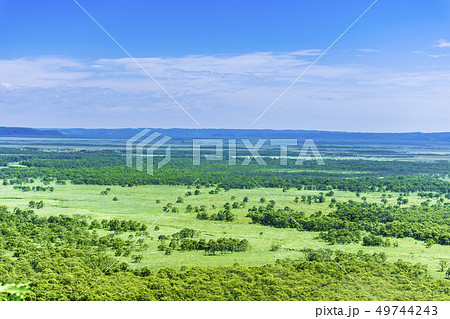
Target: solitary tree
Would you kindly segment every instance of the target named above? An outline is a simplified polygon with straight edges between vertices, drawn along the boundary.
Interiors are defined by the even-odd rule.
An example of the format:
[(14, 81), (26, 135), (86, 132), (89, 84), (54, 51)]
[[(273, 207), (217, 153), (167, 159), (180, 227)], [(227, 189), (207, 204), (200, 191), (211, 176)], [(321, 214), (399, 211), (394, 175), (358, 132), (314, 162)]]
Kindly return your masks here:
[(444, 259), (441, 259), (439, 262), (440, 270), (438, 271), (444, 272), (448, 265), (448, 260)]
[(141, 255), (133, 255), (132, 258), (135, 263), (139, 263), (143, 260), (143, 256)]

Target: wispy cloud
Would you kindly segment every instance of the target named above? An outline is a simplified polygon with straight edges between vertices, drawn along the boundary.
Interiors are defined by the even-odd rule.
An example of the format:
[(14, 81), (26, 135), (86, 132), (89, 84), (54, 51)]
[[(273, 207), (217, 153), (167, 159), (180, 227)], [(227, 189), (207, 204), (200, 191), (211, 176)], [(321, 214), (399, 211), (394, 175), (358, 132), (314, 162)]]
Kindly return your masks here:
[(371, 49), (363, 48), (362, 49), (358, 49), (359, 52), (369, 53), (373, 53), (380, 52), (380, 50), (375, 49)]
[(439, 58), (446, 57), (450, 56), (450, 54), (433, 54), (429, 55), (430, 57), (435, 58)]
[(450, 47), (450, 42), (447, 41), (443, 39), (441, 39), (436, 42), (438, 43), (433, 46), (435, 47), (446, 48)]
[(0, 84), (0, 88), (10, 89), (14, 89), (18, 87), (10, 83), (6, 82), (1, 82)]
[(321, 54), (322, 54), (323, 50), (315, 49), (310, 49), (308, 50), (301, 50), (289, 53), (292, 55), (307, 56), (317, 56)]

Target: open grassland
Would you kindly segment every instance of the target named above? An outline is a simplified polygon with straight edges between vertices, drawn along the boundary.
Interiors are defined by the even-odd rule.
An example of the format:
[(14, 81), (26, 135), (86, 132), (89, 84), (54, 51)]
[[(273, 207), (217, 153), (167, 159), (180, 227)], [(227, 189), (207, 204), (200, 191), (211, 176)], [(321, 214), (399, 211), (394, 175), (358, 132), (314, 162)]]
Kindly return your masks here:
[[(326, 196), (326, 203), (295, 203), (295, 198), (304, 195), (319, 195), (320, 191), (269, 189), (265, 190), (257, 189), (220, 191), (216, 194), (208, 194), (213, 188), (200, 188), (200, 195), (185, 196), (186, 187), (157, 185), (131, 187), (109, 186), (75, 185), (69, 183), (65, 185), (50, 184), (54, 187), (54, 192), (23, 192), (10, 186), (0, 186), (0, 204), (12, 209), (16, 207), (26, 209), (30, 200), (45, 202), (44, 208), (35, 211), (41, 216), (68, 215), (82, 215), (94, 219), (110, 219), (114, 218), (139, 221), (149, 226), (157, 221), (149, 231), (149, 237), (144, 240), (150, 247), (138, 253), (144, 257), (140, 264), (130, 263), (136, 266), (147, 266), (155, 270), (165, 267), (180, 268), (198, 266), (261, 265), (274, 263), (278, 259), (290, 258), (294, 259), (303, 255), (299, 252), (303, 248), (327, 248), (338, 249), (349, 252), (385, 252), (389, 260), (401, 259), (415, 263), (426, 264), (433, 277), (443, 277), (444, 273), (438, 272), (440, 259), (450, 257), (450, 247), (438, 245), (426, 248), (423, 242), (407, 238), (398, 239), (392, 238), (392, 242), (398, 242), (398, 247), (366, 247), (358, 243), (342, 245), (329, 245), (324, 241), (316, 239), (318, 233), (311, 232), (307, 233), (293, 229), (281, 229), (253, 224), (246, 216), (248, 208), (261, 205), (260, 200), (263, 196), (267, 202), (273, 199), (282, 207), (288, 206), (309, 215), (317, 211), (330, 212), (329, 204), (331, 197)], [(200, 231), (199, 237), (207, 240), (227, 237), (247, 239), (252, 248), (245, 252), (240, 252), (208, 255), (201, 251), (174, 251), (169, 255), (157, 250), (159, 244), (158, 235), (171, 235), (184, 228), (190, 228)], [(225, 203), (242, 202), (244, 197), (249, 197), (244, 207), (231, 210), (238, 217), (232, 222), (198, 220), (195, 212), (185, 213), (186, 205), (198, 206), (205, 205), (208, 213), (214, 213), (221, 209)], [(380, 203), (382, 193), (363, 193), (358, 197), (352, 192), (335, 191), (333, 197), (338, 201), (361, 201), (364, 196), (367, 201)], [(179, 209), (179, 213), (167, 212), (163, 215), (163, 208), (169, 202)], [(417, 204), (423, 201), (415, 194), (409, 194), (408, 205)], [(386, 193), (386, 198), (390, 204), (395, 204), (399, 193)], [(281, 248), (275, 251), (271, 250), (273, 244), (280, 244)], [(100, 195), (106, 188), (111, 188), (107, 195)], [(180, 195), (183, 199), (183, 203), (175, 203)], [(124, 261), (132, 262), (131, 257), (122, 257)], [(126, 240), (130, 234), (126, 233), (121, 235)], [(43, 184), (37, 180), (32, 186)], [(195, 185), (190, 191), (194, 193)], [(157, 225), (159, 230), (153, 229)], [(115, 196), (118, 200), (112, 201)]]

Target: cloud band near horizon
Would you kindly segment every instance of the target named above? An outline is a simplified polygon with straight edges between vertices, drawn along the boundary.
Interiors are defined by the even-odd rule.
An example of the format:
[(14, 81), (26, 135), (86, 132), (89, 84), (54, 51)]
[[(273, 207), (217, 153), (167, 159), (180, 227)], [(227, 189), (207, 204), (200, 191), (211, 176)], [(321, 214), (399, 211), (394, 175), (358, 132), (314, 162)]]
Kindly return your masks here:
[[(194, 127), (193, 123), (173, 103), (130, 59), (100, 59), (88, 61), (71, 57), (44, 56), (40, 57), (0, 60), (0, 109), (3, 115), (2, 125), (52, 127), (136, 127), (141, 126), (174, 127)], [(450, 114), (448, 110), (450, 75), (450, 68), (413, 66), (408, 70), (402, 70), (364, 63), (356, 63), (360, 54), (380, 54), (378, 49), (366, 49), (355, 50), (355, 63), (325, 63), (315, 66), (267, 115), (256, 128), (299, 129), (312, 129), (383, 132), (420, 131), (449, 131)], [(256, 116), (298, 76), (321, 51), (316, 49), (291, 52), (259, 52), (236, 55), (201, 55), (178, 57), (162, 57), (139, 58), (139, 63), (163, 85), (204, 127), (227, 128), (248, 128)], [(447, 41), (441, 39), (436, 46), (445, 49)]]

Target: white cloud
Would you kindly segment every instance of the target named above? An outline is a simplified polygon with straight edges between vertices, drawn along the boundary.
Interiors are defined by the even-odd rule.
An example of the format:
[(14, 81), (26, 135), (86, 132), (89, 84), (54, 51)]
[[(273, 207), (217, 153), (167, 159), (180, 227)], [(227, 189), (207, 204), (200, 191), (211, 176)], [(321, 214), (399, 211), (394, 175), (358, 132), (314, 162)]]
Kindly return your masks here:
[(433, 54), (428, 56), (431, 56), (429, 57), (436, 58), (440, 58), (450, 56), (450, 54)]
[(0, 87), (2, 88), (9, 89), (14, 89), (18, 87), (10, 83), (6, 82), (3, 83), (0, 83)]
[(57, 57), (47, 56), (49, 57), (29, 58), (21, 58), (9, 60), (0, 60), (0, 81), (6, 81), (20, 86), (41, 87), (51, 87), (59, 85), (71, 85), (74, 83), (79, 83), (79, 81), (92, 75), (89, 66), (82, 62), (72, 58), (62, 57)]
[(317, 56), (323, 53), (323, 51), (318, 49), (311, 49), (307, 50), (301, 50), (289, 53), (292, 55), (307, 56)]
[[(131, 59), (100, 59), (92, 61), (85, 61), (68, 57), (41, 57), (6, 60), (0, 60), (0, 110), (5, 124), (36, 126), (36, 120), (41, 127), (86, 126), (122, 127), (133, 126), (187, 127), (192, 125), (191, 121)], [(259, 123), (267, 127), (282, 128), (390, 130), (384, 127), (398, 118), (410, 116), (409, 122), (400, 122), (411, 126), (410, 130), (422, 130), (414, 126), (433, 109), (440, 120), (450, 121), (447, 106), (449, 98), (450, 70), (441, 67), (440, 71), (419, 69), (408, 72), (401, 72), (390, 69), (356, 64), (343, 64), (327, 65), (320, 63), (312, 68), (272, 109)], [(202, 55), (178, 57), (158, 57), (138, 58), (139, 63), (151, 74), (205, 127), (246, 127), (303, 72), (321, 51), (317, 50), (305, 50), (294, 52), (259, 52), (237, 55)], [(379, 118), (380, 122), (364, 120), (364, 116)], [(394, 130), (409, 129), (396, 126)], [(434, 123), (430, 119), (426, 125)]]
[(358, 49), (359, 52), (372, 53), (380, 52), (380, 50), (374, 49), (366, 49), (362, 48), (364, 49)]
[(437, 42), (438, 43), (433, 46), (436, 47), (445, 48), (450, 47), (450, 42), (447, 41), (443, 39), (437, 41)]

